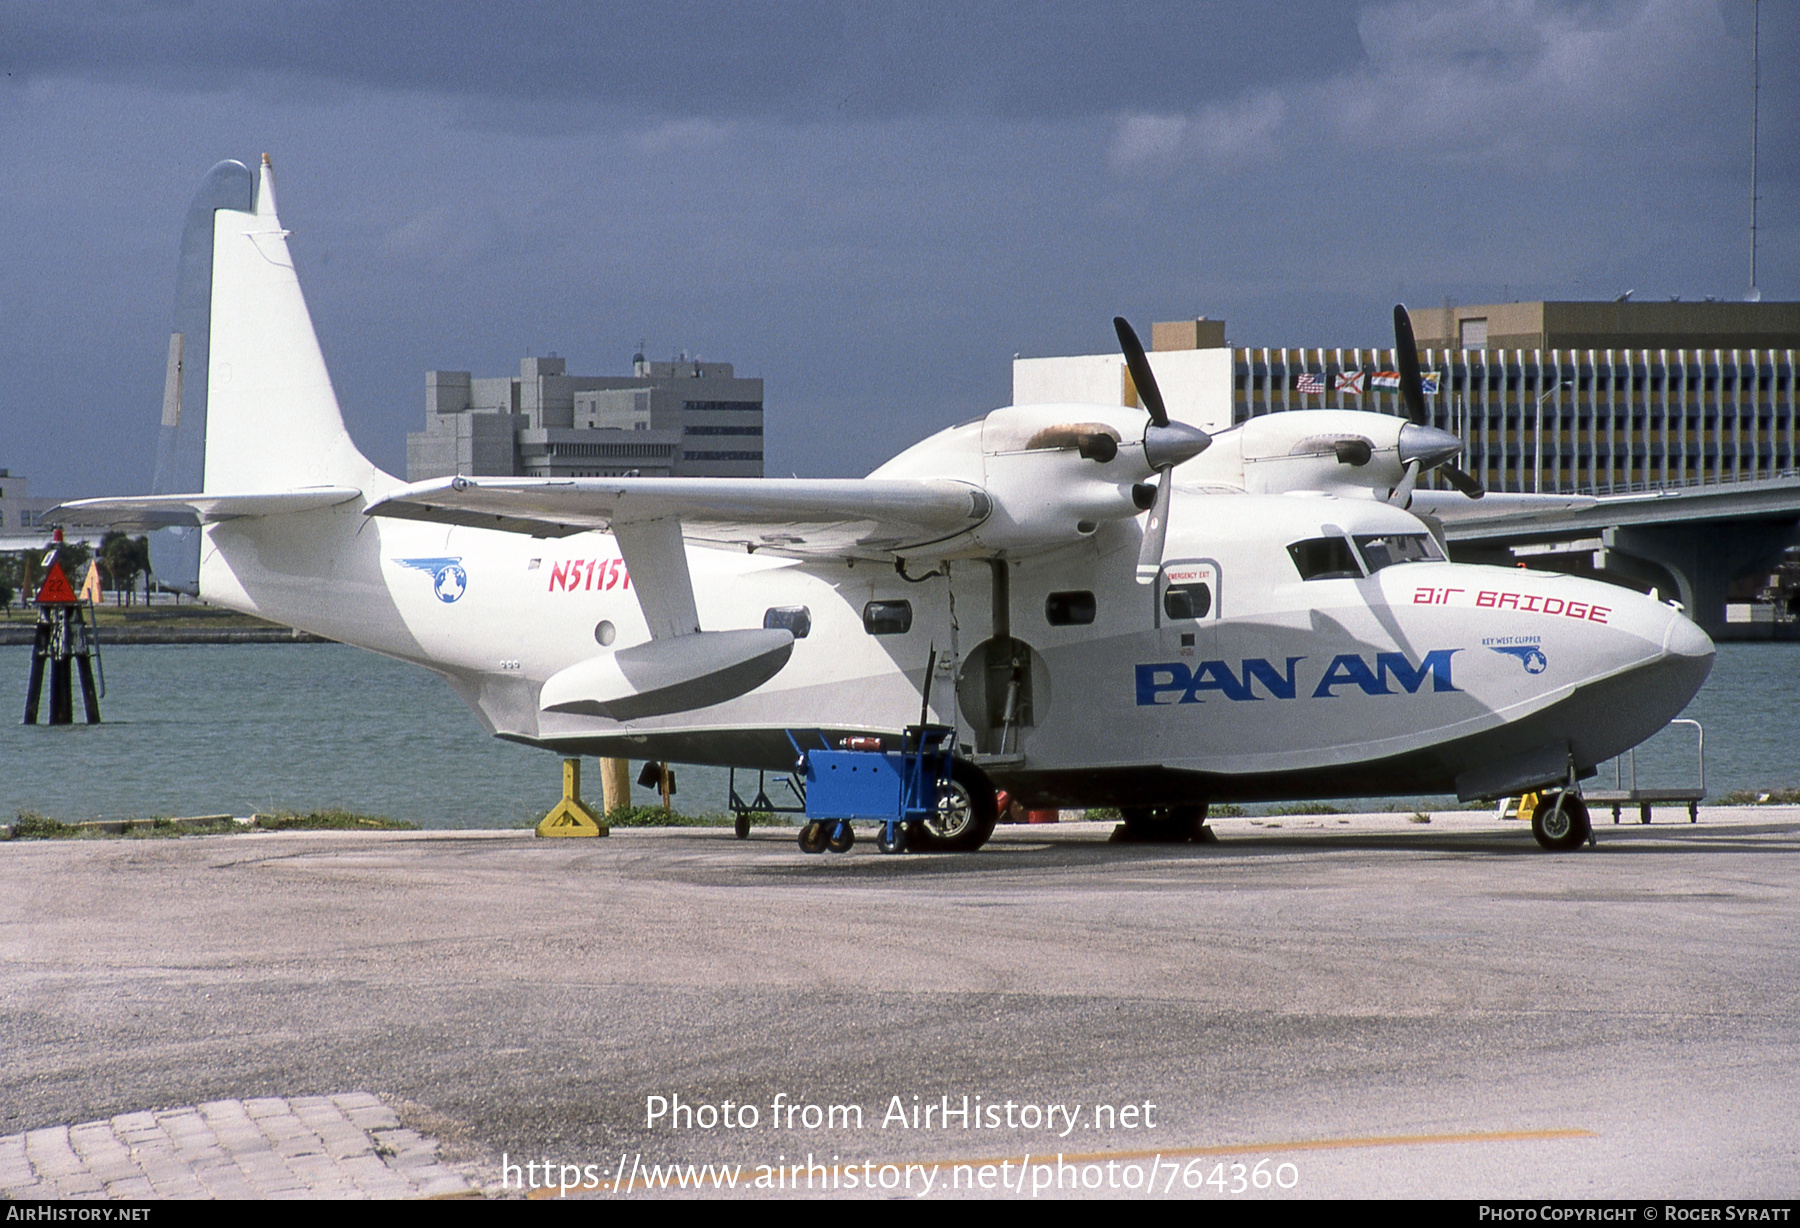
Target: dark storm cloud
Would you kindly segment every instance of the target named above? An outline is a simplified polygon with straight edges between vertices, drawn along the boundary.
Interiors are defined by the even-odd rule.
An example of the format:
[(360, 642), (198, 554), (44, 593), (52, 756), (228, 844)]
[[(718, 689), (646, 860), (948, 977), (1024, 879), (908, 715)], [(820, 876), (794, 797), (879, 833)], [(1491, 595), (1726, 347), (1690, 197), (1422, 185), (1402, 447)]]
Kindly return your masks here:
[(21, 76), (70, 75), (201, 88), (228, 87), (256, 73), (279, 72), (360, 85), (513, 100), (580, 100), (675, 116), (888, 118), (926, 112), (971, 111), (1010, 116), (1064, 117), (1127, 109), (1165, 109), (1264, 82), (1336, 71), (1362, 57), (1354, 7), (1337, 3), (1270, 5), (1254, 0), (1020, 3), (975, 0), (947, 3), (725, 3), (591, 4), (399, 3), (250, 3), (203, 0), (190, 4), (0, 5), (6, 29), (5, 67)]
[[(406, 433), (421, 427), (423, 370), (515, 371), (522, 353), (557, 348), (577, 371), (619, 373), (640, 337), (660, 356), (686, 347), (768, 380), (770, 474), (859, 474), (935, 428), (1006, 402), (1012, 354), (1096, 353), (1113, 345), (1109, 318), (1223, 317), (1237, 345), (1380, 344), (1394, 301), (1742, 295), (1748, 283), (1749, 0), (1534, 3), (1529, 0), (1373, 0), (1360, 4), (559, 7), (483, 5), (25, 5), (0, 0), (0, 263), (19, 292), (0, 299), (0, 459), (49, 495), (144, 490), (160, 406), (174, 243), (194, 183), (219, 158), (273, 153), (302, 278), (353, 434), (384, 467), (403, 469)], [(1771, 299), (1799, 292), (1800, 27), (1792, 2), (1762, 4), (1761, 290)]]

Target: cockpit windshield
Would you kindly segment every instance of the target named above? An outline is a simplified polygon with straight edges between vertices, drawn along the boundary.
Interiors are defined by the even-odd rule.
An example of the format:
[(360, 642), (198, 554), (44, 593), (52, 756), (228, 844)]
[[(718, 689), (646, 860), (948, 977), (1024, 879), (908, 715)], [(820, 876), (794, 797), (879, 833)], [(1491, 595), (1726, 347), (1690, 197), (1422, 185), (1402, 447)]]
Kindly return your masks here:
[(1354, 541), (1367, 570), (1370, 574), (1392, 565), (1415, 562), (1442, 561), (1443, 556), (1434, 539), (1427, 534), (1391, 534), (1387, 535), (1356, 535)]
[(1332, 536), (1306, 540), (1291, 544), (1288, 549), (1302, 580), (1360, 578), (1362, 574), (1346, 540), (1341, 537)]

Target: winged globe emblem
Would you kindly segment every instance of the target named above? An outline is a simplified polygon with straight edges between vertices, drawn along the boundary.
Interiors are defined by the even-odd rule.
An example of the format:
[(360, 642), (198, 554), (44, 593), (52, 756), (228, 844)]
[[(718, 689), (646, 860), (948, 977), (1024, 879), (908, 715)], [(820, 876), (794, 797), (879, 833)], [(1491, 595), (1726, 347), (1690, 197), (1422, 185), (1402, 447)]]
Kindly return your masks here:
[(1544, 672), (1548, 663), (1546, 654), (1537, 645), (1519, 645), (1505, 646), (1489, 645), (1491, 651), (1515, 657), (1521, 661), (1525, 672), (1535, 675)]
[(460, 565), (460, 556), (452, 557), (432, 557), (394, 560), (402, 566), (430, 574), (434, 577), (434, 591), (441, 602), (453, 603), (461, 598), (467, 590), (467, 573)]

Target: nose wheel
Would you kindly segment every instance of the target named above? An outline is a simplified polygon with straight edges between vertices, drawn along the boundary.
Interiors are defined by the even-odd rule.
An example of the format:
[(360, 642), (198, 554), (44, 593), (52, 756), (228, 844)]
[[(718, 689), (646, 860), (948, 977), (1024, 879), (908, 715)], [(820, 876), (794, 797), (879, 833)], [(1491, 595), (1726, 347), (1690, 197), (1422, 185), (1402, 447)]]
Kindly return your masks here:
[(1571, 791), (1542, 794), (1532, 814), (1532, 834), (1540, 846), (1550, 851), (1572, 851), (1590, 840), (1591, 826), (1587, 808), (1579, 795)]

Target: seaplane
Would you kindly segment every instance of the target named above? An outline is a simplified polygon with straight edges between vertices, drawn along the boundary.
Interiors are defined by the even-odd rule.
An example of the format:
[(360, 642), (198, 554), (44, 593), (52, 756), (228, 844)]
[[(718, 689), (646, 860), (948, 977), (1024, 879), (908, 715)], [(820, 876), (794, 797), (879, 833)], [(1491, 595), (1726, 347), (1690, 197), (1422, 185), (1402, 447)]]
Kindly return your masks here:
[[(1440, 522), (1486, 491), (1454, 465), (1460, 439), (1429, 424), (1413, 331), (1403, 306), (1394, 312), (1404, 414), (1329, 410), (1285, 411), (1210, 433), (1172, 419), (1134, 329), (1114, 321), (1139, 405), (1018, 404), (936, 432), (860, 479), (554, 478), (460, 476), (409, 484), (371, 464), (348, 435), (302, 292), (265, 155), (259, 170), (223, 161), (203, 180), (186, 220), (153, 494), (67, 502), (52, 520), (152, 532), (158, 580), (231, 608), (420, 665), (441, 675), (495, 736), (557, 753), (791, 771), (797, 747), (896, 746), (914, 721), (952, 730), (952, 767), (934, 812), (911, 827), (912, 850), (976, 851), (994, 831), (997, 788), (1029, 807), (1119, 808), (1128, 839), (1203, 840), (1209, 804), (1450, 793), (1469, 800), (1538, 792), (1532, 831), (1545, 849), (1575, 850), (1591, 837), (1579, 781), (1674, 718), (1702, 686), (1715, 656), (1711, 640), (1673, 604), (1598, 580), (1450, 561)], [(1435, 470), (1453, 489), (1419, 486)]]

